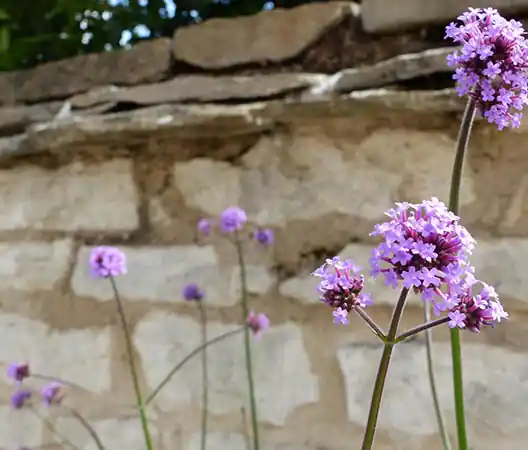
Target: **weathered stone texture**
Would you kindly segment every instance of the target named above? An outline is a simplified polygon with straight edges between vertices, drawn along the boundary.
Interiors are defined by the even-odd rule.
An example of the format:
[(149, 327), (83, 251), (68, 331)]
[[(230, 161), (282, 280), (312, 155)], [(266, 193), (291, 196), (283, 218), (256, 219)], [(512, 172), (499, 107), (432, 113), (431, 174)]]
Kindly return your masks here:
[[(216, 306), (231, 306), (238, 303), (240, 295), (239, 270), (236, 266), (222, 265), (213, 247), (181, 246), (171, 247), (120, 247), (127, 254), (128, 275), (117, 281), (121, 296), (126, 299), (135, 301), (184, 302), (181, 292), (187, 283), (194, 282), (207, 289), (207, 303)], [(72, 290), (76, 295), (93, 297), (101, 301), (113, 300), (113, 293), (110, 284), (101, 280), (95, 280), (89, 275), (88, 260), (91, 247), (82, 247), (78, 253), (76, 266), (72, 280)], [(248, 289), (251, 294), (263, 294), (273, 285), (273, 277), (265, 267), (248, 265)]]
[[(484, 450), (494, 450), (498, 448), (516, 450), (523, 435), (525, 439), (524, 403), (518, 401), (519, 393), (526, 389), (526, 379), (524, 375), (528, 369), (528, 360), (525, 354), (481, 344), (466, 344), (464, 350), (464, 370), (469, 439), (477, 448)], [(400, 432), (410, 433), (413, 437), (437, 434), (437, 427), (427, 379), (425, 348), (418, 344), (412, 343), (396, 347), (391, 363), (379, 419), (379, 430), (391, 434), (396, 440)], [(348, 420), (362, 426), (368, 414), (368, 407), (377, 367), (373, 362), (381, 356), (381, 347), (350, 345), (341, 348), (337, 355), (345, 379)], [(453, 417), (454, 411), (452, 406), (450, 349), (448, 344), (437, 344), (435, 351), (435, 370), (440, 401), (447, 417)]]
[(505, 239), (487, 240), (479, 240), (472, 259), (476, 268), (476, 274), (478, 278), (484, 280), (495, 287), (500, 294), (511, 299), (519, 300), (525, 304), (521, 305), (525, 308), (528, 301), (528, 281), (525, 274), (526, 266), (526, 258), (528, 254), (528, 239), (504, 238)]
[[(292, 322), (270, 328), (266, 334), (266, 338), (254, 344), (253, 354), (260, 421), (282, 426), (289, 415), (296, 407), (317, 402), (319, 395), (318, 381), (311, 371), (308, 355), (304, 347), (300, 328)], [(155, 311), (143, 319), (137, 326), (134, 337), (135, 345), (141, 356), (149, 387), (153, 389), (177, 363), (200, 343), (200, 325), (192, 319)], [(215, 345), (208, 353), (209, 357), (210, 397), (209, 409), (213, 414), (232, 413), (239, 414), (241, 406), (245, 405), (247, 396), (242, 333)], [(181, 410), (199, 402), (201, 397), (200, 358), (193, 360), (172, 379), (171, 383), (155, 402), (166, 410)], [(235, 329), (237, 326), (209, 323), (209, 336), (216, 336)]]
[(2, 257), (0, 264), (0, 284), (4, 292), (17, 291), (50, 290), (68, 273), (73, 249), (73, 242), (68, 239), (51, 242), (22, 242), (0, 243), (0, 253)]
[(0, 347), (0, 363), (5, 367), (14, 361), (29, 362), (34, 373), (49, 376), (55, 376), (61, 379), (75, 383), (86, 389), (96, 392), (105, 391), (111, 387), (110, 365), (112, 356), (110, 348), (110, 330), (106, 328), (96, 329), (75, 329), (67, 331), (58, 331), (52, 330), (45, 324), (35, 320), (31, 320), (21, 316), (4, 312), (0, 316), (0, 330), (3, 330), (3, 343)]
[[(208, 435), (207, 446), (208, 450), (223, 450), (227, 449), (232, 450), (243, 450), (247, 448), (245, 437), (243, 435), (229, 432), (217, 432)], [(184, 450), (200, 450), (201, 440), (201, 434), (193, 434), (184, 445)]]
[(291, 58), (297, 55), (330, 28), (352, 12), (350, 3), (342, 2), (332, 2), (301, 6), (293, 10), (281, 9), (239, 18), (235, 21), (228, 19), (212, 19), (194, 27), (180, 27), (175, 31), (173, 49), (175, 58), (190, 64), (209, 69), (217, 69), (244, 64), (255, 63), (277, 62)]
[(137, 202), (137, 194), (132, 177), (131, 162), (126, 160), (114, 160), (103, 164), (91, 165), (77, 163), (63, 167), (57, 170), (47, 170), (32, 166), (22, 166), (12, 169), (0, 170), (0, 189), (2, 216), (0, 220), (0, 231), (23, 229), (76, 231), (81, 230), (132, 231), (138, 227)]
[(419, 0), (394, 0), (389, 3), (384, 0), (362, 0), (362, 19), (365, 30), (369, 32), (383, 32), (435, 23), (440, 24), (452, 21), (470, 7), (477, 8), (483, 8), (492, 7), (500, 10), (502, 14), (528, 12), (528, 3), (524, 0), (459, 0), (425, 1)]
[(152, 41), (140, 43), (129, 49), (111, 52), (83, 55), (55, 62), (46, 63), (35, 68), (13, 73), (0, 74), (0, 104), (14, 102), (33, 102), (51, 99), (65, 98), (96, 86), (106, 84), (129, 85), (158, 81), (165, 77), (170, 67), (171, 61), (170, 46), (172, 42), (168, 39), (158, 39)]
[(41, 443), (41, 437), (44, 426), (41, 420), (30, 410), (23, 410), (15, 411), (9, 406), (0, 406), (0, 445), (2, 448), (9, 449), (21, 448), (21, 446), (26, 446), (29, 448), (38, 447)]
[[(261, 225), (286, 226), (290, 221), (316, 219), (331, 214), (341, 214), (371, 221), (381, 218), (384, 212), (397, 200), (419, 201), (432, 196), (447, 198), (454, 143), (446, 134), (386, 128), (377, 130), (358, 142), (345, 134), (303, 129), (286, 136), (263, 137), (242, 159), (242, 167), (233, 167), (226, 163), (203, 159), (198, 159), (176, 164), (174, 171), (174, 182), (190, 205), (214, 216), (231, 204), (238, 204), (245, 208), (251, 220)], [(474, 199), (469, 167), (464, 180), (461, 203), (466, 205)], [(413, 165), (401, 163), (413, 160)]]

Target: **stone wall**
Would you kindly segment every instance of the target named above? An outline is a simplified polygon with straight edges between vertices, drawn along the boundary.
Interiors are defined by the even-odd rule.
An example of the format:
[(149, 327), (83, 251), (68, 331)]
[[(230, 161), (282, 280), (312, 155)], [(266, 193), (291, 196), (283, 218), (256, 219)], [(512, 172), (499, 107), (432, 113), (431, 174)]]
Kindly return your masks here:
[[(198, 310), (179, 299), (182, 286), (191, 280), (206, 288), (210, 335), (233, 329), (239, 321), (236, 257), (232, 245), (220, 236), (198, 246), (194, 230), (198, 218), (213, 216), (232, 204), (245, 208), (253, 224), (274, 228), (278, 240), (273, 251), (248, 250), (251, 305), (270, 316), (272, 328), (255, 347), (256, 380), (263, 443), (266, 450), (338, 450), (359, 448), (380, 347), (359, 319), (344, 327), (333, 326), (330, 311), (319, 303), (309, 274), (326, 256), (345, 255), (364, 265), (372, 242), (367, 234), (394, 201), (418, 201), (431, 196), (446, 198), (458, 124), (463, 106), (449, 85), (425, 90), (410, 89), (408, 84), (449, 78), (444, 48), (397, 56), (401, 51), (418, 50), (411, 34), (356, 41), (369, 57), (353, 64), (343, 56), (336, 62), (322, 64), (335, 29), (360, 20), (356, 5), (329, 2), (229, 21), (213, 21), (181, 31), (173, 40), (152, 41), (123, 52), (79, 57), (21, 72), (0, 74), (0, 277), (3, 281), (0, 364), (27, 359), (37, 373), (70, 380), (83, 388), (71, 390), (68, 401), (88, 416), (110, 449), (143, 450), (124, 353), (124, 344), (108, 284), (87, 276), (87, 254), (94, 244), (116, 244), (128, 255), (130, 275), (118, 280), (131, 324), (144, 390), (150, 390), (171, 367), (199, 342)], [(476, 124), (463, 180), (462, 221), (480, 241), (474, 258), (480, 275), (495, 284), (512, 318), (505, 324), (476, 336), (463, 335), (469, 439), (478, 450), (520, 450), (527, 440), (524, 392), (527, 388), (528, 286), (523, 277), (528, 246), (528, 127), (501, 132), (480, 121)], [(397, 347), (381, 415), (376, 450), (440, 449), (427, 382), (422, 338)], [(210, 450), (243, 450), (247, 424), (241, 412), (246, 400), (241, 342), (236, 339), (218, 344), (211, 353)], [(200, 368), (198, 360), (180, 372), (150, 411), (159, 450), (194, 450), (199, 448)], [(57, 442), (48, 429), (29, 411), (10, 411), (10, 384), (1, 383), (0, 448)], [(442, 404), (454, 431), (448, 335), (445, 329), (436, 334), (436, 361)], [(377, 302), (371, 313), (384, 325), (388, 320), (395, 294), (381, 285), (368, 286)], [(71, 417), (64, 415), (54, 418), (61, 432), (82, 448), (91, 449), (89, 437)], [(411, 297), (402, 326), (416, 325), (423, 319), (419, 301)], [(209, 45), (223, 31), (233, 33), (213, 51)], [(378, 52), (389, 40), (395, 45), (387, 55)], [(291, 40), (276, 39), (287, 24)]]

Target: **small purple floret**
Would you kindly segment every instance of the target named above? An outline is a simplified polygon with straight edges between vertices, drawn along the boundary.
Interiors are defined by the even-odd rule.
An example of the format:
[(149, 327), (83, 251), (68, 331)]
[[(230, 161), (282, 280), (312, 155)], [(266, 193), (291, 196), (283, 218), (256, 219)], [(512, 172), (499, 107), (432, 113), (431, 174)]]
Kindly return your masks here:
[(274, 235), (273, 230), (269, 229), (257, 229), (254, 233), (254, 237), (255, 241), (256, 241), (263, 246), (267, 246), (272, 244), (274, 240)]
[(448, 65), (456, 67), (453, 77), (457, 85), (456, 89), (460, 96), (468, 95), (474, 98), (481, 113), (491, 123), (495, 123), (499, 130), (509, 126), (519, 128), (523, 108), (528, 102), (528, 84), (525, 72), (528, 67), (528, 46), (523, 27), (520, 22), (503, 18), (494, 8), (471, 8), (467, 12), (458, 17), (459, 23), (452, 23), (446, 27), (445, 38), (462, 45), (462, 49), (448, 56)]
[(11, 399), (11, 403), (13, 408), (16, 409), (21, 409), (25, 404), (31, 397), (33, 393), (29, 390), (25, 389), (19, 389), (21, 390), (17, 390), (12, 394)]
[(222, 231), (227, 232), (232, 232), (237, 231), (242, 229), (244, 224), (247, 222), (247, 216), (244, 210), (238, 207), (233, 206), (229, 207), (222, 212), (219, 219), (219, 224)]
[(203, 299), (204, 298), (204, 294), (197, 284), (192, 283), (187, 285), (186, 285), (183, 290), (183, 298), (188, 301), (199, 301)]
[(126, 257), (124, 253), (115, 247), (105, 246), (100, 246), (92, 249), (89, 261), (91, 272), (94, 277), (103, 278), (115, 277), (121, 275), (127, 274), (126, 261)]
[(209, 236), (212, 230), (212, 221), (209, 219), (202, 218), (202, 219), (198, 221), (197, 228), (200, 234), (204, 236)]
[(335, 324), (348, 324), (348, 315), (351, 310), (355, 308), (364, 308), (373, 304), (369, 294), (362, 292), (364, 285), (364, 277), (360, 274), (361, 268), (355, 266), (353, 262), (349, 260), (341, 261), (340, 257), (337, 256), (331, 259), (327, 259), (324, 264), (311, 274), (321, 278), (318, 288), (320, 295), (320, 300), (334, 309), (333, 315)]
[(29, 365), (27, 364), (11, 363), (8, 367), (7, 372), (7, 376), (15, 381), (19, 383), (30, 376), (30, 372)]
[(65, 396), (64, 390), (64, 386), (61, 384), (56, 382), (52, 382), (42, 388), (41, 393), (45, 403), (48, 407), (54, 404), (60, 404)]
[(269, 319), (265, 314), (261, 313), (257, 314), (250, 310), (250, 312), (247, 319), (247, 323), (253, 334), (256, 340), (260, 339), (262, 332), (269, 328)]

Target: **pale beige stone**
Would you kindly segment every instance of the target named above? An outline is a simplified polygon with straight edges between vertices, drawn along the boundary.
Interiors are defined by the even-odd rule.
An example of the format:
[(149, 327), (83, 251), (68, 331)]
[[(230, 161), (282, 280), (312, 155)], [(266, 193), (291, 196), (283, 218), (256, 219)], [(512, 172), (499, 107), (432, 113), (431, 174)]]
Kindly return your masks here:
[[(255, 147), (242, 158), (242, 168), (229, 167), (225, 162), (197, 161), (178, 163), (175, 168), (175, 183), (184, 196), (188, 204), (213, 216), (232, 204), (238, 204), (248, 211), (250, 219), (261, 225), (285, 226), (291, 220), (312, 220), (334, 213), (374, 220), (382, 218), (384, 212), (396, 201), (417, 201), (434, 196), (447, 199), (450, 173), (454, 154), (454, 141), (443, 133), (423, 132), (401, 129), (378, 129), (357, 145), (342, 136), (335, 137), (330, 133), (299, 129), (290, 136), (263, 137)], [(462, 205), (472, 202), (475, 197), (471, 178), (464, 176), (461, 200)], [(466, 167), (466, 176), (470, 169)]]
[(294, 57), (315, 41), (326, 31), (352, 12), (352, 4), (347, 2), (330, 2), (302, 6), (292, 9), (277, 9), (234, 19), (212, 19), (192, 27), (179, 27), (174, 36), (173, 50), (176, 58), (197, 66), (209, 69), (217, 69), (251, 63), (276, 62)]
[(0, 244), (0, 253), (2, 257), (0, 261), (0, 284), (4, 291), (16, 290), (20, 291), (43, 290), (49, 290), (68, 273), (73, 249), (73, 241), (68, 239), (51, 242), (16, 242)]
[(363, 0), (362, 5), (362, 23), (367, 32), (386, 32), (404, 28), (428, 25), (433, 23), (438, 24), (445, 24), (454, 20), (470, 7), (477, 8), (497, 8), (504, 14), (518, 13), (528, 11), (528, 3), (524, 0), (438, 0), (425, 2), (421, 0), (391, 0), (390, 4), (384, 0)]
[[(90, 421), (90, 423), (102, 442), (106, 449), (145, 450), (145, 443), (141, 423), (139, 419), (124, 418), (111, 418), (104, 420)], [(81, 450), (97, 450), (98, 448), (96, 444), (85, 428), (76, 419), (70, 418), (61, 418), (56, 421), (56, 427), (61, 434), (73, 443)], [(154, 425), (151, 423), (149, 428), (153, 442), (155, 448), (162, 448), (163, 438)]]
[(2, 215), (0, 222), (0, 230), (28, 229), (73, 231), (78, 230), (132, 231), (138, 227), (137, 201), (138, 197), (132, 176), (132, 166), (129, 160), (113, 160), (102, 164), (90, 165), (75, 163), (53, 171), (31, 166), (22, 166), (10, 169), (0, 170), (0, 192)]
[(32, 447), (36, 447), (41, 444), (43, 426), (42, 421), (29, 410), (14, 410), (8, 406), (0, 406), (0, 446), (5, 449), (16, 449), (22, 446)]
[[(134, 301), (184, 302), (182, 292), (185, 285), (189, 283), (196, 283), (206, 292), (208, 304), (219, 306), (231, 306), (239, 303), (240, 293), (240, 273), (237, 266), (225, 265), (221, 264), (212, 246), (186, 246), (146, 247), (120, 247), (127, 257), (128, 274), (116, 280), (122, 298)], [(102, 301), (113, 300), (113, 293), (109, 282), (102, 279), (95, 279), (90, 275), (88, 263), (91, 247), (82, 247), (79, 251), (76, 265), (72, 279), (72, 290), (77, 295), (90, 296)], [(263, 294), (273, 285), (274, 279), (265, 266), (247, 265), (248, 291), (252, 294)]]
[[(344, 259), (349, 259), (364, 269), (362, 273), (365, 277), (365, 285), (364, 292), (370, 293), (376, 305), (385, 305), (394, 306), (398, 298), (399, 291), (385, 285), (382, 277), (375, 280), (369, 276), (370, 268), (368, 261), (371, 256), (371, 252), (374, 247), (360, 244), (349, 244), (337, 255)], [(317, 288), (320, 278), (308, 274), (297, 276), (281, 283), (279, 290), (282, 295), (295, 298), (306, 304), (316, 303), (320, 302)], [(410, 294), (407, 301), (408, 305), (416, 305), (421, 304), (420, 296)]]
[(28, 362), (34, 373), (55, 377), (72, 382), (94, 392), (101, 392), (110, 388), (111, 381), (110, 372), (111, 359), (110, 348), (110, 332), (109, 328), (89, 329), (75, 329), (64, 331), (52, 330), (44, 323), (14, 314), (4, 313), (0, 315), (0, 327), (3, 337), (3, 343), (0, 347), (0, 364), (5, 367), (12, 362)]
[(502, 238), (504, 239), (484, 240), (479, 240), (472, 256), (472, 261), (476, 269), (476, 277), (494, 286), (499, 294), (507, 297), (517, 299), (528, 304), (528, 281), (526, 278), (526, 258), (528, 254), (528, 239), (516, 238)]
[[(289, 414), (299, 406), (317, 402), (319, 395), (318, 381), (311, 371), (307, 352), (304, 347), (300, 327), (290, 322), (269, 329), (259, 342), (254, 343), (253, 351), (256, 391), (260, 421), (282, 426)], [(138, 323), (134, 337), (135, 345), (140, 354), (149, 389), (154, 389), (170, 370), (200, 343), (200, 325), (192, 319), (162, 312), (153, 312)], [(209, 361), (210, 412), (214, 414), (238, 413), (247, 400), (247, 382), (245, 370), (242, 333), (215, 344), (208, 353)], [(155, 402), (167, 411), (187, 408), (200, 402), (201, 395), (200, 358), (195, 358), (174, 377)], [(219, 323), (210, 323), (208, 327), (210, 338), (237, 329), (235, 325), (223, 325)]]
[[(207, 434), (207, 450), (244, 450), (247, 448), (244, 436), (240, 434), (229, 432), (215, 432)], [(201, 433), (194, 433), (188, 440), (183, 450), (200, 450), (201, 440)]]
[[(506, 449), (517, 450), (521, 436), (526, 440), (528, 436), (525, 425), (525, 400), (519, 393), (528, 388), (525, 374), (528, 369), (528, 359), (525, 354), (481, 344), (466, 344), (464, 348), (464, 365), (466, 406), (470, 442), (477, 448), (484, 450)], [(425, 348), (415, 342), (397, 346), (392, 358), (379, 419), (379, 429), (397, 437), (402, 431), (417, 436), (433, 435), (438, 432), (427, 378)], [(360, 426), (364, 425), (367, 415), (381, 347), (364, 346), (351, 344), (338, 349), (337, 356), (345, 381), (348, 420)], [(448, 420), (448, 427), (453, 431), (452, 375), (449, 343), (435, 344), (435, 367), (440, 403)]]

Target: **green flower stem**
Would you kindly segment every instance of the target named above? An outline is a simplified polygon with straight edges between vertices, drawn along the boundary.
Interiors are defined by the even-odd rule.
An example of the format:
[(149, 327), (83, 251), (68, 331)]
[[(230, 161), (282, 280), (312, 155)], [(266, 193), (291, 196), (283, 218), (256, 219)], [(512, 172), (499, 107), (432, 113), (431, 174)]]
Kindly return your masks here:
[(138, 411), (140, 415), (141, 424), (147, 450), (153, 450), (153, 446), (146, 413), (143, 402), (139, 383), (139, 379), (134, 358), (134, 350), (132, 342), (131, 335), (126, 318), (122, 301), (119, 294), (115, 281), (113, 277), (109, 277), (110, 282), (112, 287), (115, 299), (117, 304), (118, 314), (120, 318), (125, 338), (130, 373), (132, 378), (134, 390), (135, 391)]
[(389, 329), (380, 361), (372, 395), (369, 413), (361, 450), (370, 450), (373, 445), (377, 422), (380, 409), (383, 392), (392, 353), (395, 343), (393, 342), (397, 333), (398, 327), (409, 291), (408, 289), (403, 288), (393, 312)]
[(70, 407), (66, 407), (69, 411), (79, 422), (87, 431), (90, 435), (94, 441), (98, 449), (99, 450), (106, 450), (100, 438), (95, 430), (91, 425), (78, 411)]
[(424, 324), (432, 325), (417, 332), (425, 331), (425, 338), (426, 354), (428, 378), (437, 422), (442, 443), (444, 450), (450, 450), (450, 442), (441, 409), (436, 384), (433, 361), (432, 334), (432, 327), (449, 321), (451, 319), (447, 316), (441, 319), (431, 322), (431, 304), (428, 302), (424, 304)]
[(161, 382), (152, 392), (145, 401), (144, 405), (146, 406), (150, 404), (156, 397), (159, 393), (179, 370), (188, 362), (195, 356), (200, 353), (206, 348), (212, 345), (222, 341), (243, 331), (247, 327), (245, 326), (228, 332), (218, 336), (208, 341), (204, 344), (196, 348), (181, 360), (166, 376)]
[[(452, 174), (448, 207), (453, 213), (458, 215), (459, 211), (459, 200), (464, 161), (475, 116), (476, 106), (474, 99), (469, 98), (462, 120), (459, 131), (456, 147), (455, 159)], [(460, 330), (456, 327), (450, 330), (454, 396), (458, 444), (459, 450), (467, 450), (468, 446), (466, 433), (465, 412), (463, 386), (463, 377), (461, 347), (460, 336)]]
[(201, 434), (201, 450), (206, 450), (208, 418), (208, 394), (209, 390), (208, 381), (208, 370), (207, 347), (207, 318), (203, 299), (198, 302), (200, 314), (202, 337), (202, 345), (203, 349), (202, 354), (202, 411)]
[(386, 341), (386, 337), (382, 330), (381, 329), (371, 317), (362, 308), (358, 307), (359, 308), (354, 308), (355, 313), (363, 319), (371, 329), (375, 335), (376, 334), (384, 343)]
[[(250, 405), (250, 410), (253, 435), (253, 450), (259, 450), (259, 440), (258, 429), (257, 408), (256, 403), (251, 352), (251, 337), (249, 327), (244, 327), (244, 343), (246, 366)], [(242, 321), (246, 324), (249, 313), (248, 302), (248, 295), (246, 269), (243, 250), (242, 241), (238, 232), (235, 232), (235, 243), (237, 251), (240, 271), (241, 297)]]
[(446, 323), (451, 319), (447, 316), (446, 316), (439, 319), (433, 320), (412, 328), (396, 337), (393, 343), (396, 344), (404, 341), (408, 339), (413, 336), (414, 336), (423, 331), (430, 331), (434, 327)]

